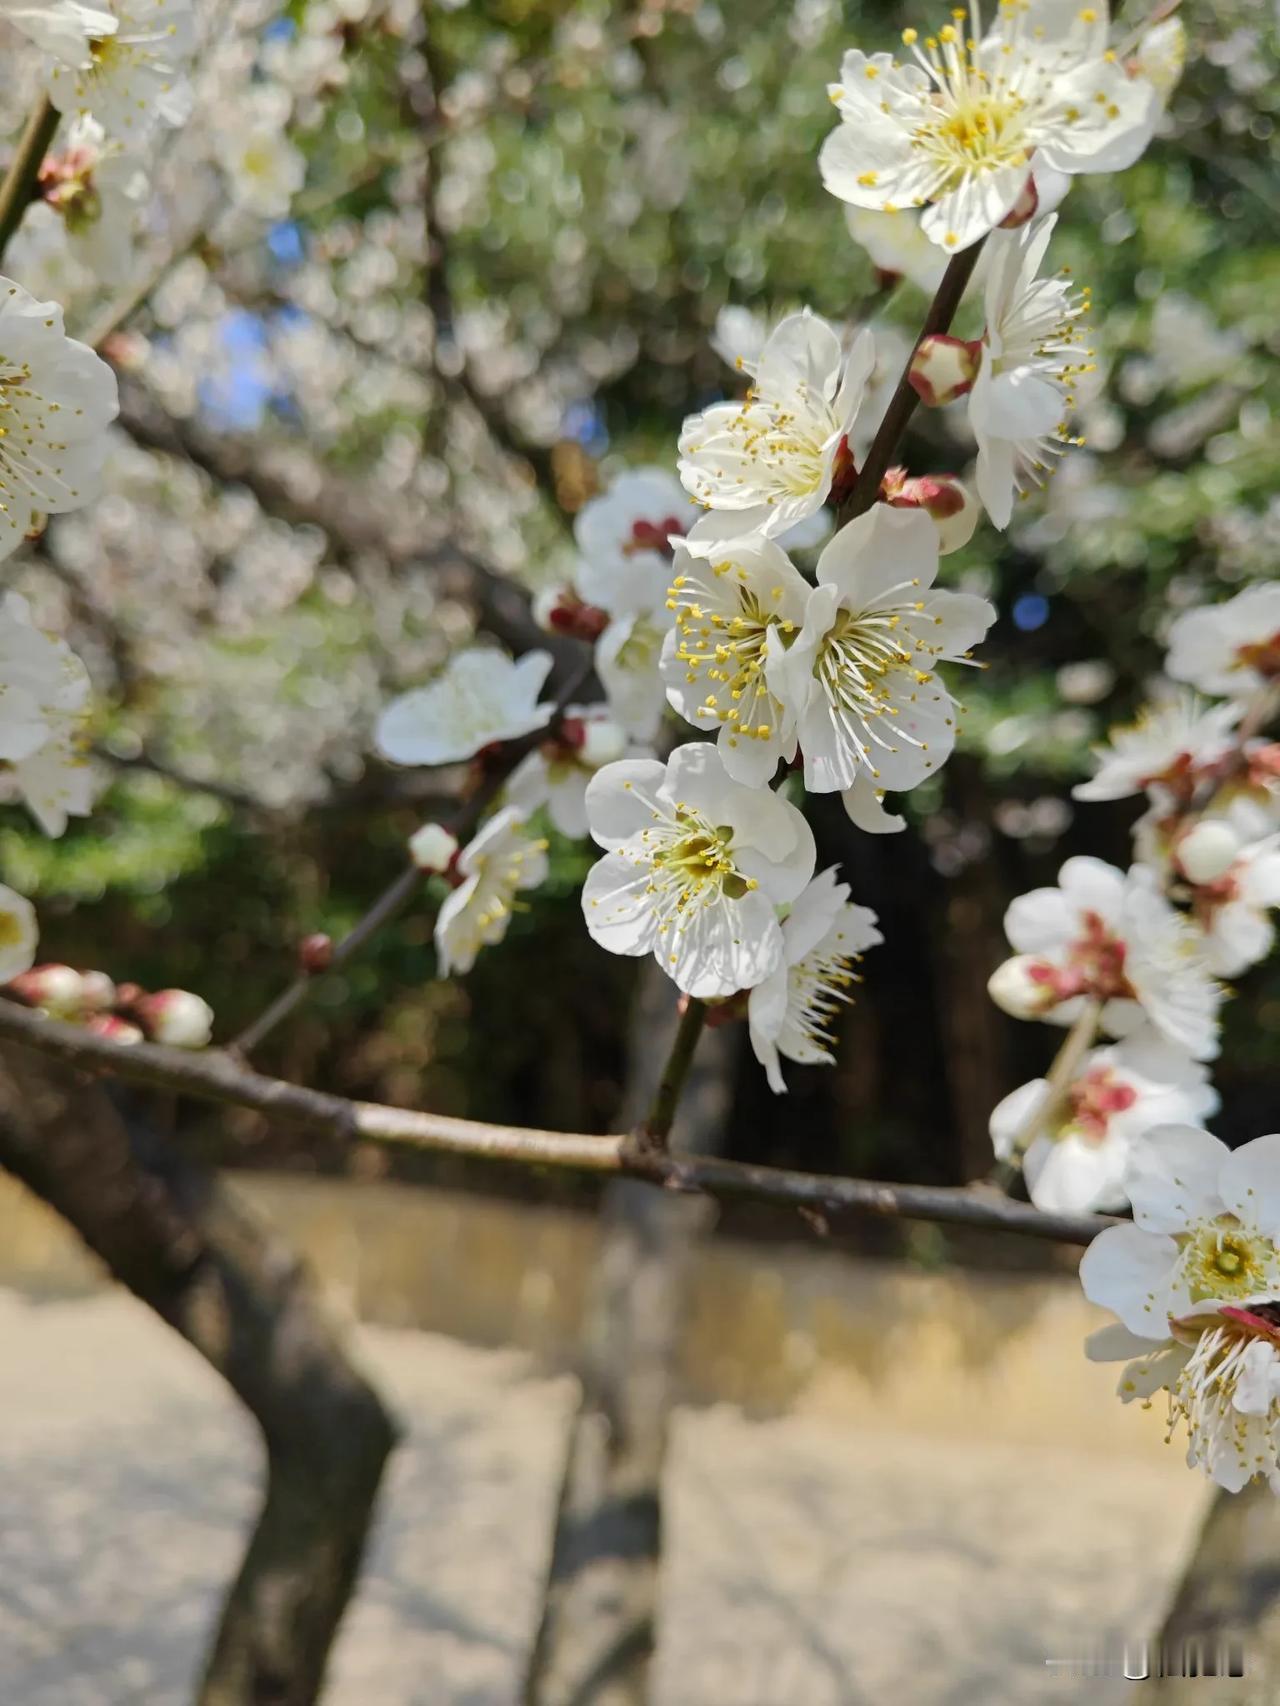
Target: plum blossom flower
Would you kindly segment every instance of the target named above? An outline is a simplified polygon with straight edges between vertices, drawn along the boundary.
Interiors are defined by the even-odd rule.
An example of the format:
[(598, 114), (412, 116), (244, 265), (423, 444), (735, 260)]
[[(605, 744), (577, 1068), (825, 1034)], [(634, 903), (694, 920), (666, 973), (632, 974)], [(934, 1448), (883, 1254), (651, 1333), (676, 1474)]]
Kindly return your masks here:
[(985, 296), (986, 327), (981, 341), (978, 372), (969, 395), (968, 418), (979, 449), (975, 475), (978, 491), (993, 523), (1002, 530), (1010, 523), (1015, 492), (1025, 491), (1027, 479), (1040, 484), (1071, 439), (1066, 423), (1079, 379), (1093, 370), (1092, 351), (1083, 346), (1080, 320), (1089, 310), (1089, 291), (1076, 292), (1062, 277), (1037, 278), (1056, 220), (1053, 215), (1038, 223), (992, 237)]
[(1214, 978), (1202, 932), (1167, 901), (1153, 872), (1139, 865), (1124, 872), (1094, 857), (1068, 858), (1059, 871), (1059, 887), (1039, 889), (1016, 898), (1005, 913), (1005, 932), (1017, 955), (995, 971), (988, 988), (998, 1006), (1016, 1016), (1069, 1026), (1081, 1013), (1086, 999), (1101, 1002), (1100, 1027), (1111, 1036), (1127, 1036), (1146, 1018), (1163, 1035), (1201, 1061), (1215, 1057), (1218, 1047), (1218, 1014), (1223, 992)]
[(44, 160), (38, 178), (44, 201), (60, 215), (73, 253), (89, 274), (100, 283), (121, 283), (131, 274), (134, 259), (133, 236), (136, 206), (147, 196), (147, 178), (139, 163), (126, 154), (121, 144), (108, 138), (101, 125), (88, 114), (79, 114), (68, 129), (66, 148)]
[(11, 555), (47, 513), (62, 513), (82, 507), (95, 499), (107, 446), (106, 428), (117, 412), (117, 385), (111, 369), (89, 347), (65, 336), (62, 311), (56, 303), (37, 301), (18, 285), (0, 277), (0, 559)]
[(796, 899), (812, 876), (815, 860), (814, 840), (802, 814), (776, 793), (739, 784), (728, 775), (716, 748), (706, 742), (677, 747), (667, 762), (624, 760), (601, 769), (587, 787), (587, 812), (593, 839), (607, 851), (588, 876), (581, 899), (588, 932), (607, 951), (632, 956), (651, 953), (680, 989), (697, 998), (724, 997), (759, 984), (783, 964), (783, 940), (775, 909)]
[(597, 640), (594, 653), (595, 669), (605, 692), (611, 714), (630, 737), (646, 746), (656, 739), (666, 706), (666, 689), (659, 669), (663, 646), (673, 619), (662, 587), (651, 610), (623, 614), (611, 619)]
[(237, 123), (220, 127), (217, 137), (219, 160), (227, 176), (233, 202), (245, 212), (266, 219), (281, 219), (288, 214), (294, 195), (302, 188), (306, 175), (306, 159), (285, 133), (292, 102), (287, 91), (278, 85), (258, 85), (252, 92), (254, 99), (246, 111), (237, 115)]
[(718, 730), (718, 747), (727, 772), (737, 780), (762, 786), (770, 780), (780, 759), (790, 759), (795, 753), (795, 705), (778, 694), (780, 659), (802, 623), (810, 588), (783, 549), (762, 533), (730, 538), (736, 517), (711, 514), (698, 523), (677, 552), (668, 602), (677, 626), (666, 635), (661, 666), (669, 702), (690, 724)]
[(1073, 798), (1093, 802), (1116, 800), (1157, 788), (1167, 797), (1184, 802), (1190, 799), (1203, 772), (1235, 748), (1234, 731), (1241, 715), (1241, 707), (1231, 702), (1206, 706), (1192, 694), (1184, 693), (1160, 705), (1146, 707), (1133, 724), (1114, 727), (1109, 731), (1109, 745), (1093, 749), (1097, 768), (1092, 778), (1072, 788)]
[(1049, 0), (1008, 0), (985, 36), (976, 2), (920, 45), (914, 28), (902, 34), (914, 62), (903, 64), (889, 54), (845, 53), (839, 84), (828, 89), (842, 121), (822, 146), (820, 165), (825, 186), (846, 203), (887, 212), (928, 204), (920, 225), (926, 236), (947, 251), (962, 251), (997, 226), (1013, 211), (1027, 185), (1032, 160), (1064, 173), (1122, 169), (1138, 157), (1150, 137), (1157, 91), (1145, 78), (1129, 79), (1109, 48), (1106, 4), (1078, 10)]
[(686, 419), (679, 441), (681, 481), (696, 501), (709, 509), (733, 511), (743, 533), (759, 529), (774, 537), (819, 511), (830, 493), (839, 458), (851, 431), (875, 362), (874, 338), (867, 330), (858, 335), (846, 357), (836, 330), (808, 309), (783, 319), (768, 338), (755, 365), (751, 388), (743, 402), (723, 402)]
[(27, 600), (11, 592), (0, 603), (0, 762), (0, 798), (23, 799), (46, 835), (61, 836), (69, 815), (86, 816), (92, 805), (95, 778), (83, 754), (81, 732), (91, 684), (83, 663), (62, 640), (34, 626)]
[[(1156, 1125), (1199, 1122), (1216, 1112), (1219, 1100), (1208, 1080), (1208, 1070), (1146, 1025), (1122, 1042), (1090, 1051), (1059, 1110), (1042, 1124), (1023, 1155), (1022, 1170), (1032, 1202), (1044, 1211), (1069, 1213), (1118, 1210), (1126, 1206), (1125, 1175), (1133, 1143)], [(1036, 1079), (1009, 1093), (991, 1113), (990, 1132), (997, 1157), (1011, 1156), (1017, 1138), (1049, 1091), (1047, 1080)]]
[(1269, 581), (1250, 586), (1229, 601), (1184, 612), (1170, 626), (1167, 674), (1208, 694), (1247, 698), (1272, 684), (1280, 674), (1280, 583)]
[(643, 467), (621, 473), (604, 492), (585, 504), (574, 519), (574, 534), (580, 557), (574, 576), (574, 588), (583, 601), (614, 616), (652, 611), (661, 606), (669, 579), (675, 541), (688, 532), (700, 514), (675, 477), (662, 467)]
[(175, 127), (187, 122), (193, 94), (186, 74), (197, 44), (193, 0), (107, 0), (104, 8), (112, 17), (112, 28), (96, 36), (82, 61), (51, 66), (46, 83), (50, 99), (61, 113), (90, 113), (108, 134), (122, 141), (137, 141), (159, 122)]
[(779, 1057), (805, 1064), (833, 1064), (831, 1029), (841, 1006), (851, 1000), (848, 987), (858, 979), (853, 967), (866, 949), (883, 941), (874, 911), (848, 902), (849, 886), (837, 881), (834, 867), (816, 875), (795, 901), (782, 923), (783, 964), (749, 992), (748, 1019), (751, 1044), (775, 1094), (786, 1092)]
[[(1197, 880), (1187, 868), (1186, 841), (1175, 843), (1175, 858), (1191, 883), (1191, 911), (1205, 938), (1207, 962), (1219, 976), (1237, 976), (1269, 955), (1275, 943), (1275, 929), (1269, 912), (1280, 905), (1280, 835), (1239, 847), (1225, 869), (1215, 870), (1213, 865), (1205, 866), (1202, 880)], [(1228, 825), (1203, 823), (1194, 829), (1215, 830), (1230, 838)]]
[(553, 663), (550, 653), (535, 649), (515, 661), (493, 648), (473, 647), (455, 654), (434, 680), (389, 702), (378, 719), (374, 739), (378, 751), (391, 762), (406, 765), (436, 765), (466, 760), (493, 743), (515, 739), (545, 726), (554, 711), (553, 703), (537, 701)]
[(769, 675), (779, 697), (795, 707), (806, 786), (812, 792), (841, 791), (851, 816), (864, 827), (874, 826), (878, 791), (911, 789), (947, 759), (955, 740), (957, 703), (937, 674), (939, 663), (964, 660), (995, 619), (993, 606), (978, 596), (933, 588), (938, 566), (938, 539), (934, 522), (923, 511), (878, 504), (838, 532), (817, 560), (817, 586), (809, 593), (801, 632)]
[(546, 840), (531, 837), (518, 810), (508, 806), (495, 814), (456, 858), (458, 885), (445, 899), (437, 915), (434, 933), (439, 977), (464, 974), (472, 969), (481, 947), (495, 945), (504, 938), (518, 904), (516, 894), (538, 887), (547, 877)]
[(27, 899), (6, 885), (0, 884), (0, 983), (5, 983), (29, 970), (34, 962), (38, 938), (38, 927), (34, 908)]
[[(623, 758), (629, 744), (624, 730), (614, 721), (606, 705), (568, 706), (552, 737), (524, 757), (507, 782), (503, 798), (527, 817), (544, 806), (552, 825), (564, 836), (575, 839), (587, 836), (586, 790), (593, 775), (605, 765)], [(648, 757), (649, 753), (637, 752), (631, 756)]]
[(853, 205), (846, 207), (846, 220), (851, 236), (865, 250), (877, 272), (890, 278), (901, 275), (930, 295), (938, 288), (946, 267), (946, 256), (921, 229), (919, 219), (911, 212), (891, 212)]
[(91, 5), (79, 0), (0, 0), (0, 19), (8, 22), (42, 49), (69, 66), (78, 67), (89, 57), (90, 42), (100, 42), (111, 35), (118, 25), (116, 19), (105, 5)]

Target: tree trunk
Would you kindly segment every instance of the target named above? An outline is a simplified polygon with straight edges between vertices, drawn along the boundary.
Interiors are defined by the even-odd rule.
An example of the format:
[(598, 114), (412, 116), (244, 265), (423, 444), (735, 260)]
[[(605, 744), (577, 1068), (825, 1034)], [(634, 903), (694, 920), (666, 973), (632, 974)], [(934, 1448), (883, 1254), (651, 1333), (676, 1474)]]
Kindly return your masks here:
[[(683, 1320), (689, 1256), (715, 1211), (708, 1199), (675, 1197), (641, 1182), (622, 1180), (608, 1186), (602, 1211), (601, 1244), (588, 1308), (583, 1354), (581, 1407), (572, 1429), (542, 1624), (526, 1688), (526, 1706), (644, 1706), (654, 1640), (654, 1613), (661, 1544), (660, 1490), (672, 1393), (672, 1368)], [(674, 1147), (713, 1153), (720, 1148), (729, 1114), (740, 1026), (705, 1032), (677, 1114)], [(655, 965), (642, 972), (632, 1036), (631, 1064), (621, 1121), (630, 1130), (643, 1119), (657, 1087), (675, 1029), (675, 990)]]
[(122, 1100), (25, 1050), (8, 1047), (0, 1058), (0, 1162), (68, 1221), (114, 1276), (202, 1353), (260, 1423), (266, 1450), (266, 1481), (261, 1511), (237, 1579), (228, 1594), (198, 1696), (199, 1706), (308, 1706), (318, 1698), (331, 1644), (357, 1575), (383, 1466), (395, 1442), (396, 1429), (375, 1391), (354, 1367), (303, 1266), (230, 1191), (163, 1140)]

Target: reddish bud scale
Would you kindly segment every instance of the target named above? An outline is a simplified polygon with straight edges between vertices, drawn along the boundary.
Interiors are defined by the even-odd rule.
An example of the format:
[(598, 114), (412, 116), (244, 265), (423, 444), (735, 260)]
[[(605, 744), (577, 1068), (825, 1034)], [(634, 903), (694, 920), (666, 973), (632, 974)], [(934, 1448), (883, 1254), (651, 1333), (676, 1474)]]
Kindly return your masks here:
[(1039, 196), (1033, 175), (1029, 174), (1025, 184), (1013, 206), (1000, 223), (1000, 229), (1016, 229), (1028, 223), (1036, 214), (1039, 208)]
[(301, 940), (298, 947), (298, 961), (300, 969), (307, 975), (316, 975), (327, 971), (333, 963), (333, 940), (327, 933), (317, 932), (308, 935)]
[(857, 468), (849, 444), (847, 434), (840, 439), (833, 465), (831, 489), (827, 500), (832, 507), (837, 509), (851, 497), (857, 476)]
[(548, 612), (547, 623), (556, 633), (593, 643), (604, 630), (609, 620), (607, 613), (567, 594)]

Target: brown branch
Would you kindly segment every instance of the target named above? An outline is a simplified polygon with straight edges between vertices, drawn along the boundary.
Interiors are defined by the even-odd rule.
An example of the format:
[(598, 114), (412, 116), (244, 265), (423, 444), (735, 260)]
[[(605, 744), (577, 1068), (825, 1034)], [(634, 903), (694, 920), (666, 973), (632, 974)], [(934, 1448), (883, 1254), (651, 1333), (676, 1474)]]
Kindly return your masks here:
[(0, 260), (4, 254), (27, 208), (36, 197), (38, 174), (56, 132), (61, 116), (46, 96), (42, 96), (33, 109), (18, 141), (0, 190)]
[(946, 333), (950, 328), (985, 242), (981, 240), (951, 258), (865, 460), (858, 474), (849, 498), (838, 513), (838, 524), (842, 525), (869, 510), (876, 501), (885, 475), (895, 458), (900, 441), (920, 399), (910, 382), (911, 363), (920, 344), (927, 337)]
[(813, 1174), (693, 1156), (656, 1153), (627, 1137), (585, 1135), (494, 1125), (349, 1099), (261, 1075), (222, 1051), (186, 1052), (144, 1043), (122, 1045), (7, 1002), (0, 1002), (0, 1038), (24, 1044), (79, 1069), (103, 1071), (122, 1080), (219, 1104), (238, 1106), (348, 1142), (361, 1140), (522, 1164), (637, 1177), (678, 1191), (701, 1192), (718, 1198), (758, 1200), (831, 1218), (855, 1215), (913, 1219), (1011, 1232), (1073, 1244), (1087, 1244), (1112, 1221), (1108, 1216), (1049, 1214), (982, 1188), (910, 1185)]

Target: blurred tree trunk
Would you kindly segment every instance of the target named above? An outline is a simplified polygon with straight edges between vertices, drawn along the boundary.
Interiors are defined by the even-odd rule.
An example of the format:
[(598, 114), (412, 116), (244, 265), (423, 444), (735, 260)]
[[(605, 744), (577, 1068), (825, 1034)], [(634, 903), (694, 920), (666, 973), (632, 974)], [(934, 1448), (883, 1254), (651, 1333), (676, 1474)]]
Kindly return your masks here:
[(374, 1390), (353, 1366), (302, 1265), (215, 1177), (192, 1164), (101, 1087), (16, 1047), (0, 1055), (0, 1162), (67, 1220), (116, 1277), (200, 1352), (251, 1411), (263, 1432), (268, 1470), (262, 1507), (237, 1579), (229, 1592), (198, 1696), (199, 1706), (310, 1706), (319, 1696), (329, 1649), (357, 1575), (382, 1470), (395, 1441), (395, 1427)]
[[(602, 1210), (601, 1241), (587, 1313), (582, 1361), (583, 1400), (572, 1430), (542, 1622), (526, 1688), (526, 1706), (642, 1706), (647, 1699), (661, 1539), (661, 1488), (675, 1361), (684, 1316), (690, 1255), (715, 1213), (707, 1199), (676, 1197), (637, 1181), (616, 1181), (607, 1189)], [(722, 1147), (731, 1107), (740, 1025), (705, 1031), (677, 1114), (672, 1145), (687, 1151), (716, 1152)], [(652, 962), (641, 973), (620, 1126), (630, 1130), (645, 1117), (662, 1072), (676, 1027), (675, 989)]]
[(1254, 1688), (1232, 1688), (1229, 1696), (1241, 1706), (1260, 1706), (1275, 1699), (1275, 1679), (1280, 1669), (1280, 1509), (1267, 1484), (1254, 1482), (1237, 1494), (1217, 1491), (1161, 1632), (1160, 1647), (1173, 1665), (1196, 1663), (1199, 1673), (1194, 1683), (1156, 1677), (1156, 1651), (1150, 1653), (1153, 1688), (1169, 1702), (1193, 1702), (1204, 1697), (1204, 1676), (1239, 1674), (1226, 1668), (1233, 1654), (1243, 1656), (1244, 1674), (1254, 1680)]

